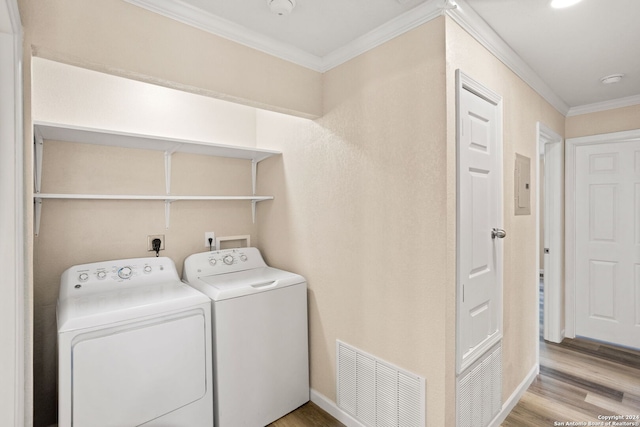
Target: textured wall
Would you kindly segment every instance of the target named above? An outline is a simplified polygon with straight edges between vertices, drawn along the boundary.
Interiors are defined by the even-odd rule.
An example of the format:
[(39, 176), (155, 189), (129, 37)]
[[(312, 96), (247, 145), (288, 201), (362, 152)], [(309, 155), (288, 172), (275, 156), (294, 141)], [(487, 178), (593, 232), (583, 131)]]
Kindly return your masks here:
[[(172, 258), (180, 272), (184, 258), (192, 253), (204, 251), (204, 231), (213, 231), (219, 236), (251, 234), (254, 245), (258, 243), (255, 225), (252, 221), (250, 201), (179, 201), (171, 204), (170, 229), (165, 229), (164, 202), (158, 201), (43, 200), (40, 234), (33, 239), (34, 275), (33, 297), (34, 301), (34, 426), (46, 426), (56, 422), (56, 306), (60, 277), (63, 271), (73, 265), (112, 259), (153, 256), (147, 249), (147, 235), (164, 234), (166, 250), (161, 254)], [(33, 58), (33, 119), (89, 127), (249, 146), (255, 146), (255, 109), (240, 105), (40, 59)], [(116, 194), (165, 195), (164, 152), (53, 141), (46, 141), (44, 146), (42, 193)], [(251, 195), (251, 161), (176, 153), (172, 156), (171, 195)]]
[[(503, 399), (507, 400), (535, 364), (538, 342), (537, 330), (538, 296), (538, 274), (536, 262), (539, 255), (536, 251), (536, 185), (535, 166), (531, 172), (532, 215), (514, 216), (514, 169), (516, 153), (529, 157), (535, 163), (537, 139), (536, 123), (540, 121), (559, 134), (563, 135), (564, 117), (503, 64), (492, 55), (458, 25), (447, 19), (447, 74), (448, 136), (449, 148), (455, 147), (455, 70), (459, 68), (468, 75), (503, 97), (503, 126), (504, 228), (507, 232), (507, 237), (504, 241), (503, 312), (504, 337), (503, 342)], [(449, 188), (451, 197), (455, 197), (455, 186)], [(455, 157), (449, 156), (450, 161), (455, 162)]]
[(20, 11), (25, 33), (25, 43), (33, 48), (35, 55), (166, 86), (232, 100), (249, 105), (307, 116), (318, 117), (321, 113), (322, 99), (321, 74), (172, 20), (120, 0), (87, 1), (83, 0), (63, 0), (49, 1), (19, 0)]
[(571, 138), (624, 131), (631, 130), (640, 129), (640, 105), (633, 106), (575, 116), (566, 117), (565, 132), (566, 138)]
[(384, 44), (326, 73), (324, 77), (325, 116), (312, 122), (259, 112), (257, 129), (258, 145), (282, 149), (283, 157), (266, 160), (259, 168), (259, 192), (273, 192), (276, 199), (258, 206), (259, 241), (270, 264), (301, 273), (308, 279), (310, 302), (311, 387), (335, 401), (335, 340), (339, 339), (426, 378), (428, 426), (446, 426), (444, 418), (445, 397), (444, 390), (446, 295), (451, 290), (446, 266), (446, 176), (444, 54), (444, 19), (437, 19)]

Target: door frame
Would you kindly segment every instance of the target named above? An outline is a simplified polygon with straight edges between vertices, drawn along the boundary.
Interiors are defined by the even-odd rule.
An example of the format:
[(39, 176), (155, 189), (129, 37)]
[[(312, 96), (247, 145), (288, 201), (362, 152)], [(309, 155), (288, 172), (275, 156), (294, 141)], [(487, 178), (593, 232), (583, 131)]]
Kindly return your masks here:
[(633, 130), (566, 139), (566, 166), (565, 189), (565, 282), (566, 289), (565, 306), (565, 337), (575, 338), (575, 320), (576, 310), (575, 305), (576, 301), (575, 266), (576, 262), (575, 227), (575, 217), (576, 151), (579, 146), (624, 142), (640, 140), (640, 129)]
[(0, 269), (3, 274), (3, 284), (0, 288), (0, 298), (3, 302), (0, 312), (0, 324), (2, 340), (0, 344), (0, 393), (4, 398), (0, 404), (0, 424), (10, 426), (24, 426), (26, 414), (30, 411), (28, 395), (30, 389), (25, 388), (25, 356), (27, 345), (25, 338), (25, 276), (24, 179), (24, 160), (22, 82), (22, 29), (17, 0), (2, 0), (0, 4), (0, 93), (7, 95), (0, 97), (0, 233), (3, 237), (0, 241)]
[[(549, 266), (545, 265), (544, 282), (543, 338), (548, 341), (560, 343), (564, 337), (565, 329), (562, 319), (564, 313), (563, 300), (562, 272), (564, 251), (562, 237), (564, 233), (563, 220), (563, 206), (564, 196), (563, 192), (564, 158), (564, 139), (558, 134), (542, 123), (537, 122), (537, 156), (536, 169), (537, 183), (536, 194), (538, 219), (542, 218), (545, 231), (549, 231), (549, 241), (544, 243), (551, 249), (549, 256)], [(546, 214), (541, 210), (540, 159), (545, 155), (544, 178), (545, 188), (552, 191), (545, 191), (543, 197)], [(539, 248), (535, 253), (540, 254), (540, 220), (538, 220), (536, 226), (537, 244)], [(558, 283), (549, 282), (548, 278), (555, 278)], [(539, 313), (539, 309), (537, 306), (535, 311)], [(540, 271), (539, 264), (536, 271)], [(535, 304), (539, 304), (538, 299)]]
[[(460, 215), (460, 193), (459, 184), (460, 180), (459, 159), (459, 150), (461, 130), (460, 109), (462, 91), (467, 90), (476, 95), (495, 105), (498, 111), (496, 119), (496, 163), (499, 167), (498, 176), (496, 180), (498, 187), (496, 191), (500, 199), (499, 203), (497, 223), (494, 227), (504, 228), (504, 173), (503, 150), (503, 101), (501, 96), (470, 77), (459, 69), (456, 72), (456, 295), (461, 295), (463, 291), (460, 276), (459, 266), (460, 252), (460, 225), (459, 221)], [(498, 311), (497, 322), (498, 330), (495, 338), (483, 345), (486, 351), (502, 340), (503, 334), (503, 280), (504, 258), (503, 244), (498, 244), (496, 248), (497, 265), (496, 278), (498, 285), (498, 293), (496, 303)], [(462, 374), (473, 362), (462, 363), (462, 356), (460, 352), (460, 298), (456, 296), (456, 375)]]

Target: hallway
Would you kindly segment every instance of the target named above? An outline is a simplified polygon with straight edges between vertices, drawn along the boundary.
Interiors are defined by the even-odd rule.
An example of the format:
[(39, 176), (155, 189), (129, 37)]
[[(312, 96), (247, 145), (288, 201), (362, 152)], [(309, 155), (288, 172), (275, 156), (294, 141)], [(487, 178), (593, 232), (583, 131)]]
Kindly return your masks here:
[[(607, 420), (617, 420), (606, 416), (622, 416), (617, 419), (618, 425), (640, 426), (640, 352), (582, 339), (565, 339), (560, 345), (544, 341), (540, 336), (540, 373), (515, 407), (503, 423), (502, 427), (541, 427), (558, 425), (567, 425), (567, 422), (584, 422), (586, 426), (590, 422), (607, 424)], [(542, 316), (542, 291), (541, 293), (541, 320)]]

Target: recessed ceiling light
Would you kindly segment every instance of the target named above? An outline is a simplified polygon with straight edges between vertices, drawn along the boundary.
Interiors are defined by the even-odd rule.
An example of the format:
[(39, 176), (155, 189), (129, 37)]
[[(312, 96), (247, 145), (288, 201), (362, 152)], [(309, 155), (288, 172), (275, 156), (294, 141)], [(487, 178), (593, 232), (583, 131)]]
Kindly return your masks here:
[(621, 81), (624, 74), (611, 74), (613, 75), (606, 76), (600, 79), (600, 81), (604, 84), (612, 84), (617, 83)]
[(282, 16), (287, 15), (292, 11), (296, 4), (295, 0), (266, 0), (269, 6), (272, 13)]
[(551, 6), (558, 9), (561, 8), (565, 8), (574, 5), (578, 3), (583, 0), (552, 0), (551, 2)]

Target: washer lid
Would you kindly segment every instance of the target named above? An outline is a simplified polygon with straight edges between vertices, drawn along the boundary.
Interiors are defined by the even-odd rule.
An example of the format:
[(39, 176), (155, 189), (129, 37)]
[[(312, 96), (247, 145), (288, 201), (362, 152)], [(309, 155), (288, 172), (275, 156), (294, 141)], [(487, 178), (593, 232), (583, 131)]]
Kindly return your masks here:
[(179, 281), (171, 281), (130, 288), (126, 288), (109, 292), (73, 297), (58, 301), (57, 320), (59, 332), (88, 328), (155, 315), (191, 308), (196, 305), (210, 302), (209, 298), (192, 288)]
[(305, 282), (305, 278), (297, 274), (270, 267), (263, 267), (232, 273), (200, 277), (189, 284), (215, 301), (219, 301), (263, 292), (298, 284)]

